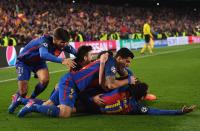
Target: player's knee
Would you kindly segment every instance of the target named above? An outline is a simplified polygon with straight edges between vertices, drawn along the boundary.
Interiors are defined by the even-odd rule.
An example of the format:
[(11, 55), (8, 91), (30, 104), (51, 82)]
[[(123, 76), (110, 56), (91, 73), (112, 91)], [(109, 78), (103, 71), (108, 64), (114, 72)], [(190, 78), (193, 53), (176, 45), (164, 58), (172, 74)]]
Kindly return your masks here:
[(44, 86), (47, 86), (49, 82), (49, 78), (50, 80), (49, 75), (41, 74), (38, 75), (40, 83)]
[(63, 105), (61, 105), (60, 107), (59, 105), (60, 111), (59, 117), (60, 116), (62, 118), (69, 118), (71, 115), (71, 107)]
[(54, 104), (51, 100), (47, 100), (47, 101), (42, 104), (44, 105), (54, 105)]

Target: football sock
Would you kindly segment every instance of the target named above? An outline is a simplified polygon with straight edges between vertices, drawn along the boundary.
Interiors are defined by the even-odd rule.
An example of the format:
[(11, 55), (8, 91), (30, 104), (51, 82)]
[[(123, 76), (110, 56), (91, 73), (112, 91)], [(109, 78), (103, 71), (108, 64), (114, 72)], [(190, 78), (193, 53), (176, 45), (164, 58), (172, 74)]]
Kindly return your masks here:
[(51, 105), (53, 106), (38, 105), (37, 104), (33, 105), (37, 107), (35, 108), (37, 113), (38, 112), (39, 112), (46, 115), (54, 117), (59, 117), (60, 110), (57, 106)]
[[(20, 101), (23, 105), (26, 105), (29, 101), (30, 99), (26, 98), (22, 98), (21, 96)], [(32, 100), (33, 100), (35, 104), (42, 105), (44, 101), (39, 99), (31, 99)]]
[(46, 89), (47, 85), (48, 84), (44, 85), (40, 84), (42, 83), (38, 83), (35, 87), (35, 89), (30, 98), (35, 98), (36, 97), (42, 92)]

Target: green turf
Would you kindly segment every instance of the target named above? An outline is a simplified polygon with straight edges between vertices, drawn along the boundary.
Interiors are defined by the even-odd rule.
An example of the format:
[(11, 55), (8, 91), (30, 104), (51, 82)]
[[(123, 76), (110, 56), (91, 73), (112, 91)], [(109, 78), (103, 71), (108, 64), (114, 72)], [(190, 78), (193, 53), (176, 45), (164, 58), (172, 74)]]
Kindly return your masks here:
[[(134, 130), (138, 131), (142, 130), (155, 131), (160, 131), (164, 130), (169, 131), (183, 131), (200, 130), (200, 113), (199, 109), (189, 114), (182, 116), (148, 116), (136, 115), (132, 116), (114, 115), (76, 115), (71, 118), (67, 119), (50, 118), (42, 115), (33, 113), (24, 118), (20, 119), (16, 117), (16, 113), (11, 115), (6, 112), (11, 100), (11, 95), (16, 91), (17, 87), (16, 80), (6, 82), (0, 83), (0, 128), (2, 131), (7, 130), (18, 131), (29, 130), (27, 131), (38, 130), (46, 130), (50, 131), (61, 130), (96, 130), (100, 131), (104, 130), (113, 131), (130, 131)], [(167, 109), (177, 109), (185, 104), (187, 105), (196, 104), (199, 108), (200, 92), (200, 45), (187, 45), (185, 46), (180, 46), (160, 48), (155, 49), (153, 55), (148, 55), (140, 56), (138, 51), (134, 51), (136, 56), (131, 67), (138, 78), (146, 82), (150, 85), (150, 92), (156, 94), (159, 100), (152, 102), (146, 102), (149, 106)], [(51, 81), (46, 91), (38, 98), (47, 99), (54, 85), (65, 72), (65, 67), (58, 64), (49, 63), (50, 72), (59, 71), (59, 72), (51, 74)], [(8, 69), (0, 69), (0, 81), (17, 77), (14, 68), (10, 68)], [(29, 92), (32, 92), (34, 85), (38, 82), (33, 78), (30, 79)]]

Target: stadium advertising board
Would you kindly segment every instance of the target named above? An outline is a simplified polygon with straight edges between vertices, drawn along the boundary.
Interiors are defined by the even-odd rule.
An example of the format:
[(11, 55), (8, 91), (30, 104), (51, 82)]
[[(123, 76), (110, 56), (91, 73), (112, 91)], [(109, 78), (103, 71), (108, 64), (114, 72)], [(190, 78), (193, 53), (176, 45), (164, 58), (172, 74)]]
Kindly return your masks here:
[(8, 46), (6, 49), (6, 56), (7, 64), (10, 66), (14, 66), (16, 62), (17, 58), (17, 55), (16, 50), (14, 46)]
[(189, 36), (189, 44), (198, 43), (200, 43), (200, 36)]
[(6, 59), (6, 47), (0, 47), (0, 53), (1, 51), (0, 60), (0, 67), (4, 67), (8, 66)]
[(168, 45), (167, 42), (167, 40), (155, 40), (154, 43), (154, 47), (163, 47)]
[(170, 46), (183, 45), (188, 44), (188, 37), (169, 37), (168, 39), (167, 37), (167, 42), (168, 46)]
[(92, 54), (93, 53), (98, 53), (105, 50), (116, 50), (117, 44), (115, 43), (118, 43), (114, 40), (108, 40), (106, 41), (98, 41), (84, 42), (79, 42), (69, 43), (73, 46), (74, 46), (75, 49), (77, 49), (81, 46), (84, 45), (88, 45), (92, 46), (93, 50)]
[(143, 41), (145, 40), (135, 40), (130, 39), (126, 40), (120, 40), (120, 48), (125, 47), (131, 49), (135, 49), (142, 48), (143, 47), (145, 42)]
[(17, 58), (18, 53), (19, 55), (20, 49), (21, 51), (23, 47), (20, 45), (16, 46), (12, 46), (4, 47), (0, 47), (0, 53), (1, 51), (0, 60), (1, 60), (0, 64), (0, 68), (3, 67), (14, 66), (16, 62)]

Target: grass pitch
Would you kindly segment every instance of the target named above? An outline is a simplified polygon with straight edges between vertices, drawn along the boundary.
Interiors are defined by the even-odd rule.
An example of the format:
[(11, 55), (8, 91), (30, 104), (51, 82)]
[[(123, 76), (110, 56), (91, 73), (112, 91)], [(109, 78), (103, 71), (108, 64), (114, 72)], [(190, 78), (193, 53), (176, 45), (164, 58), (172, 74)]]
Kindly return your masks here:
[[(17, 85), (15, 68), (7, 68), (5, 69), (0, 69), (0, 129), (3, 131), (9, 130), (14, 131), (21, 131), (25, 130), (32, 131), (38, 130), (59, 131), (84, 130), (101, 131), (105, 130), (112, 131), (136, 131), (140, 130), (156, 131), (160, 131), (164, 130), (169, 131), (189, 131), (193, 130), (200, 131), (200, 113), (199, 109), (187, 115), (179, 116), (159, 116), (137, 115), (128, 116), (122, 115), (75, 115), (68, 119), (51, 118), (38, 114), (33, 113), (24, 118), (15, 117), (18, 110), (12, 115), (7, 113), (7, 109), (11, 101), (11, 95), (15, 93), (17, 89)], [(134, 59), (132, 63), (131, 68), (139, 79), (148, 83), (150, 87), (150, 92), (157, 96), (158, 100), (151, 102), (146, 102), (147, 105), (154, 107), (165, 109), (178, 109), (185, 105), (197, 104), (198, 109), (200, 105), (200, 44), (196, 44), (190, 45), (168, 47), (154, 49), (154, 54), (152, 55), (147, 54), (143, 56), (139, 55), (139, 51), (134, 51), (136, 57)], [(65, 67), (59, 64), (49, 63), (49, 69), (51, 73), (51, 79), (48, 87), (38, 98), (47, 99), (55, 84), (66, 71)], [(31, 78), (29, 84), (29, 96), (33, 89), (38, 80)]]

